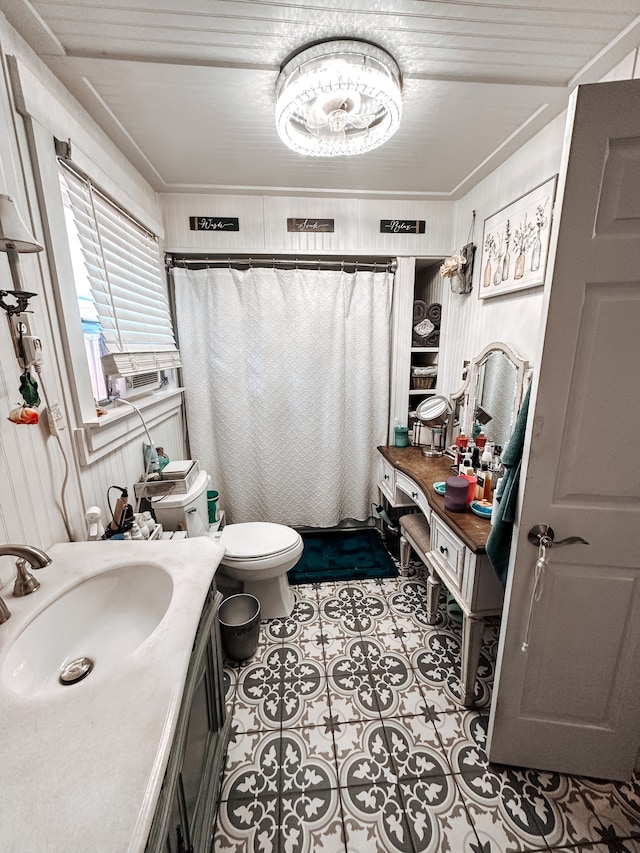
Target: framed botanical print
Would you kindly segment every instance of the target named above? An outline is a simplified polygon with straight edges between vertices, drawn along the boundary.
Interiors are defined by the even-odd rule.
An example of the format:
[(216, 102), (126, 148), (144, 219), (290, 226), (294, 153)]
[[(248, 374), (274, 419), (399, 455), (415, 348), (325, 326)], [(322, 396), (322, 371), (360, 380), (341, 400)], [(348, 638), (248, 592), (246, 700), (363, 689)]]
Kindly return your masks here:
[(480, 277), (478, 292), (479, 298), (489, 298), (543, 284), (550, 239), (552, 215), (557, 181), (557, 174), (486, 219), (484, 223)]

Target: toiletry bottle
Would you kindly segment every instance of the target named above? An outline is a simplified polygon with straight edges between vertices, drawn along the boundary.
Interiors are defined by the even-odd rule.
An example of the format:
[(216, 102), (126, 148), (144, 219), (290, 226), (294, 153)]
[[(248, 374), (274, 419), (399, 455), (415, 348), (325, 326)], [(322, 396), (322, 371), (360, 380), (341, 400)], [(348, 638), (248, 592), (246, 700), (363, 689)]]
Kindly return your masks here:
[(474, 471), (480, 469), (480, 450), (478, 446), (474, 442), (474, 446), (472, 452), (472, 466), (474, 469)]
[(131, 529), (133, 520), (133, 509), (128, 501), (128, 492), (126, 488), (122, 488), (121, 493), (116, 502), (113, 512), (113, 519), (109, 525), (109, 531), (112, 533), (116, 532), (121, 533)]
[(502, 473), (503, 469), (501, 459), (502, 447), (496, 444), (493, 449), (493, 455), (491, 464), (492, 480), (493, 488), (496, 489), (497, 482)]
[(487, 442), (484, 448), (480, 459), (481, 465), (486, 464), (488, 468), (491, 468), (491, 465), (493, 457), (492, 445)]
[(157, 449), (158, 469), (161, 473), (170, 461), (169, 457), (165, 453), (163, 447), (158, 447)]
[(497, 481), (494, 488), (493, 492), (492, 505), (491, 524), (493, 524), (497, 516), (498, 508), (499, 504), (499, 500), (498, 496), (502, 478), (500, 477)]
[(465, 435), (461, 433), (456, 439), (456, 463), (459, 469), (467, 447), (468, 443), (468, 439)]
[(483, 500), (484, 496), (485, 486), (486, 479), (488, 478), (488, 470), (486, 466), (482, 466), (476, 470), (476, 487), (475, 500)]
[(492, 485), (491, 472), (490, 472), (487, 464), (483, 462), (482, 469), (484, 477), (484, 491), (483, 495), (480, 499), (491, 503), (492, 497)]
[(469, 469), (471, 469), (471, 473), (473, 473), (472, 456), (467, 452), (463, 457), (459, 467), (459, 475), (465, 475), (469, 473)]

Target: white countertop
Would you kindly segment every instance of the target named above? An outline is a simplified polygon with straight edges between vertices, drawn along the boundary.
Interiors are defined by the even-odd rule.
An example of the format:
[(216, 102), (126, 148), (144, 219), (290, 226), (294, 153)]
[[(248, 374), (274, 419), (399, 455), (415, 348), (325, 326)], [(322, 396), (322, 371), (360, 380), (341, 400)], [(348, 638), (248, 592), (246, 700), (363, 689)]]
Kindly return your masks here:
[(48, 550), (53, 564), (34, 573), (42, 587), (24, 598), (14, 598), (10, 591), (3, 596), (13, 615), (0, 628), (0, 674), (7, 650), (33, 616), (83, 578), (126, 563), (159, 564), (171, 575), (174, 590), (167, 612), (151, 635), (123, 660), (117, 671), (93, 672), (82, 682), (32, 696), (17, 695), (0, 679), (0, 724), (2, 728), (0, 763), (0, 847), (4, 853), (139, 853), (144, 850), (172, 742), (195, 633), (209, 585), (225, 549), (207, 536), (191, 539), (151, 542), (125, 541), (59, 544)]

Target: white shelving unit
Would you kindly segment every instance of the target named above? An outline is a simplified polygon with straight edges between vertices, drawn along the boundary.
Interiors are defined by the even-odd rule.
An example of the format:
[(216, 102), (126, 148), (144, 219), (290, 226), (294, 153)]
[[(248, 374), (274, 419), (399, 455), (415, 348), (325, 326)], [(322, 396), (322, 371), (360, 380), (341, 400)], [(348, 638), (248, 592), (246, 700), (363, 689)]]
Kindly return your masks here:
[(414, 304), (416, 299), (422, 300), (428, 305), (434, 303), (443, 304), (444, 288), (439, 271), (443, 255), (425, 258), (398, 257), (398, 265), (396, 274), (392, 326), (393, 343), (390, 417), (388, 436), (392, 443), (395, 423), (410, 426), (410, 414), (421, 400), (438, 393), (438, 376), (434, 387), (422, 389), (412, 387), (411, 376), (411, 366), (438, 364), (439, 350), (443, 344), (443, 332), (442, 319), (445, 315), (443, 310), (441, 317), (439, 346), (414, 346), (413, 328)]
[[(423, 378), (414, 376), (414, 368), (437, 366), (440, 347), (442, 343), (442, 310), (440, 316), (440, 322), (436, 327), (440, 332), (439, 340), (435, 346), (421, 346), (415, 345), (415, 337), (413, 333), (413, 325), (410, 333), (411, 341), (409, 360), (409, 374), (407, 404), (407, 416), (409, 427), (412, 422), (412, 414), (421, 401), (430, 396), (437, 394), (437, 374), (428, 381)], [(413, 289), (413, 303), (419, 300), (428, 307), (435, 303), (442, 305), (442, 294), (441, 279), (439, 271), (441, 263), (440, 259), (416, 260)], [(414, 307), (412, 303), (412, 316)]]

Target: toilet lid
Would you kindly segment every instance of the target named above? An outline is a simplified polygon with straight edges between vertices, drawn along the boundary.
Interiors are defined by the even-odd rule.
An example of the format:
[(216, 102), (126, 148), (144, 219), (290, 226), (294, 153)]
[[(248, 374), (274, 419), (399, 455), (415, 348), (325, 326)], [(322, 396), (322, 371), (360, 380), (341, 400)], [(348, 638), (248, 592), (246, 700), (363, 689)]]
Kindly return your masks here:
[(219, 540), (226, 550), (225, 557), (240, 559), (247, 559), (270, 556), (289, 549), (295, 546), (299, 540), (299, 534), (292, 528), (279, 524), (264, 522), (232, 523), (225, 526)]

